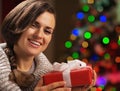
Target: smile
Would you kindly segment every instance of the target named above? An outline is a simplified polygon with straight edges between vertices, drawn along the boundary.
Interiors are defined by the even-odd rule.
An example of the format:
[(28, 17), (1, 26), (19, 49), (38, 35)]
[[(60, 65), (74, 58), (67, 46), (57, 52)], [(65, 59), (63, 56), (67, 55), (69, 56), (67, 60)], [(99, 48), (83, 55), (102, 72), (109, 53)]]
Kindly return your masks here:
[(38, 42), (33, 40), (29, 40), (31, 46), (36, 48), (40, 46), (41, 44)]

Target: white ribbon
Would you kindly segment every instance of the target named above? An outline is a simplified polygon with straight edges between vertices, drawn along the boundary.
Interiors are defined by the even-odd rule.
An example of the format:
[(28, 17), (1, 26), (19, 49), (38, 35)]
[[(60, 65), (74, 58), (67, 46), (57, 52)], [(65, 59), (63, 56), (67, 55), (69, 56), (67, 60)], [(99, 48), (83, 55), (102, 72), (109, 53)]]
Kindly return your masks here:
[(69, 61), (66, 63), (61, 63), (55, 62), (53, 65), (53, 70), (56, 71), (62, 71), (63, 73), (63, 80), (66, 81), (67, 84), (66, 85), (67, 87), (71, 87), (71, 81), (70, 74), (70, 70), (84, 68), (82, 67), (86, 67), (86, 63), (83, 62), (77, 59), (75, 60)]

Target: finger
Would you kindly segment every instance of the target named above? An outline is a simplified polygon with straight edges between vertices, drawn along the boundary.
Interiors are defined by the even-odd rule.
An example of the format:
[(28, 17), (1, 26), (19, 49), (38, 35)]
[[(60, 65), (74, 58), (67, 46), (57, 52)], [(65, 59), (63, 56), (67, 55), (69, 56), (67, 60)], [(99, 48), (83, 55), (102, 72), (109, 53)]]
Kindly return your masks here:
[(43, 80), (41, 78), (37, 84), (37, 87), (41, 87), (43, 84)]
[(66, 83), (63, 81), (59, 81), (61, 82), (55, 82), (48, 85), (47, 84), (48, 90), (50, 90), (60, 87), (64, 87)]
[(96, 82), (97, 76), (96, 72), (95, 71), (94, 69), (93, 72), (93, 80), (92, 85), (94, 86)]
[(71, 91), (71, 88), (58, 88), (53, 90), (51, 91)]

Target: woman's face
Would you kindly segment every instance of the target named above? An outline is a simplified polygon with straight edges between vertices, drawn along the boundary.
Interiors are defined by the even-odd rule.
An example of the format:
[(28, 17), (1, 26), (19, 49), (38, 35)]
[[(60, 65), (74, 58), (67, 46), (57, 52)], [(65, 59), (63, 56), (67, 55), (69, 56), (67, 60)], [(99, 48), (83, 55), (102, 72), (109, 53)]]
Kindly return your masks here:
[(46, 49), (48, 45), (51, 40), (53, 31), (54, 31), (55, 23), (55, 18), (53, 14), (48, 12), (45, 12), (39, 16), (38, 17), (32, 25), (25, 31), (23, 33), (18, 41), (18, 43), (13, 47), (16, 47), (17, 51), (19, 51), (21, 53), (27, 53), (25, 54), (30, 55), (34, 56), (40, 53), (41, 52), (42, 52)]

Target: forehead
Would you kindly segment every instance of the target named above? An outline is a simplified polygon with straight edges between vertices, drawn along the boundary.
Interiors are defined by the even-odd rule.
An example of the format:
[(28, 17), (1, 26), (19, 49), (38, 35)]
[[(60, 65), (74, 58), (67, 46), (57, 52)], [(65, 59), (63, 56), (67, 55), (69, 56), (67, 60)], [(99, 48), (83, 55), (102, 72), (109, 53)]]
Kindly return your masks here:
[(45, 12), (41, 14), (37, 17), (36, 21), (44, 26), (48, 26), (52, 28), (56, 27), (55, 26), (55, 18), (54, 14), (47, 12)]

